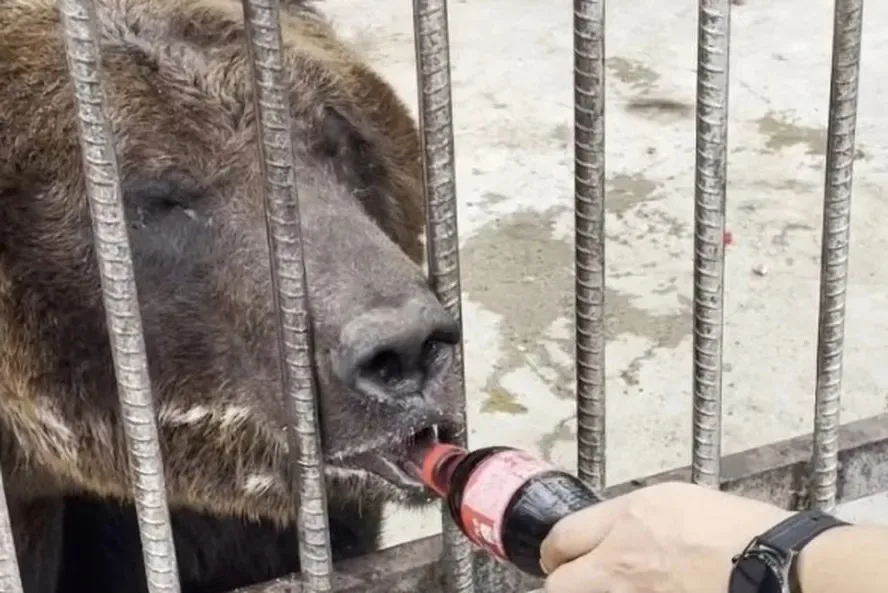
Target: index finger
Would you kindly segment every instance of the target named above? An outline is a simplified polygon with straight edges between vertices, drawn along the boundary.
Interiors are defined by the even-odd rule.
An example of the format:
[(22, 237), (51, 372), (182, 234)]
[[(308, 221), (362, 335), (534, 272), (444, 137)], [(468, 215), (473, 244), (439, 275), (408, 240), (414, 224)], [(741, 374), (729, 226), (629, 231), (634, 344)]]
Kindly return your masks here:
[(555, 525), (541, 544), (540, 553), (540, 566), (546, 574), (550, 574), (564, 563), (571, 561), (595, 549), (603, 540), (611, 530), (625, 501), (619, 497), (614, 499), (604, 501), (566, 516)]

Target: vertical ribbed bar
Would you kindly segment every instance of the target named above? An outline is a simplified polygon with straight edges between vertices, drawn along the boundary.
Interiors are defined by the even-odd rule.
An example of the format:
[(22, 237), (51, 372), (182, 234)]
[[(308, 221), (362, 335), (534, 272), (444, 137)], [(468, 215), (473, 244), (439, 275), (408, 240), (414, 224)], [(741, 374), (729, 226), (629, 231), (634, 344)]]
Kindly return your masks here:
[[(422, 154), (427, 223), (427, 256), (431, 286), (446, 308), (462, 327), (460, 273), (455, 172), (447, 0), (413, 0), (414, 30)], [(475, 587), (470, 545), (444, 509), (442, 514), (443, 524), (445, 593), (474, 593)], [(460, 345), (456, 351), (456, 366), (459, 377), (458, 396), (464, 416), (465, 403), (464, 362), (462, 349)], [(466, 445), (466, 437), (460, 436), (454, 439), (461, 447)]]
[(120, 176), (100, 78), (100, 56), (94, 8), (90, 0), (59, 0), (68, 67), (75, 94), (80, 143), (107, 323), (122, 414), (148, 587), (151, 593), (179, 593), (179, 579), (167, 501), (165, 483), (142, 325), (120, 183)]
[(604, 231), (605, 201), (605, 9), (604, 0), (574, 0), (574, 71), (575, 123), (575, 305), (578, 477), (592, 487), (599, 490), (605, 486), (606, 448), (605, 407), (605, 344), (604, 321), (605, 265), (605, 236)]
[(698, 21), (697, 112), (696, 116), (694, 305), (693, 372), (693, 427), (692, 482), (711, 487), (718, 487), (720, 470), (724, 280), (724, 244), (726, 180), (730, 29), (730, 0), (699, 0)]
[(284, 68), (279, 0), (242, 0), (252, 69), (254, 103), (259, 127), (258, 155), (262, 171), (272, 279), (279, 329), (283, 390), (291, 412), (290, 449), (298, 472), (293, 472), (293, 491), (298, 493), (298, 531), (301, 571), (309, 593), (332, 591), (332, 564), (327, 503), (318, 416), (312, 367), (310, 323), (307, 305), (306, 283), (290, 112), (290, 86)]
[(811, 505), (830, 512), (836, 505), (837, 487), (839, 419), (842, 376), (846, 292), (849, 256), (850, 218), (861, 43), (863, 0), (837, 0), (835, 4), (830, 97), (824, 196), (816, 386), (812, 489)]
[(0, 593), (23, 593), (23, 587), (15, 550), (8, 504), (5, 494), (2, 472), (0, 472)]

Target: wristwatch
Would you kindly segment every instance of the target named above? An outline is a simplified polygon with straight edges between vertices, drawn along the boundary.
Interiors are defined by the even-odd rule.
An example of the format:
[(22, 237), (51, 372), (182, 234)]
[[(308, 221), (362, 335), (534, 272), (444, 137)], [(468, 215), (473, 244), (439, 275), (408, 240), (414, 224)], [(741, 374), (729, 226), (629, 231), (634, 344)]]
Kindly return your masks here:
[(733, 566), (729, 583), (728, 593), (802, 593), (799, 586), (796, 562), (797, 557), (802, 548), (817, 536), (829, 529), (849, 524), (819, 510), (805, 510), (792, 515), (764, 533), (754, 538), (741, 553), (732, 559)]

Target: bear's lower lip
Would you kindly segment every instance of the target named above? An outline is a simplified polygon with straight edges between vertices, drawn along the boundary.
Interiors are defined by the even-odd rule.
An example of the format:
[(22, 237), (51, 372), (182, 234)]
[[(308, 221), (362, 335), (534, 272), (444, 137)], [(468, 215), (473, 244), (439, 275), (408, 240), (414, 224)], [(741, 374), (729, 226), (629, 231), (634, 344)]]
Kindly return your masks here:
[(369, 453), (367, 459), (362, 464), (364, 469), (374, 474), (378, 477), (399, 488), (409, 490), (418, 490), (426, 488), (421, 480), (417, 477), (394, 456), (386, 453)]
[(398, 488), (411, 490), (426, 489), (420, 477), (420, 470), (410, 460), (412, 451), (418, 447), (426, 448), (431, 443), (438, 441), (438, 425), (433, 425), (418, 431), (397, 445), (386, 449), (371, 451), (349, 458), (349, 466), (358, 467), (375, 475)]

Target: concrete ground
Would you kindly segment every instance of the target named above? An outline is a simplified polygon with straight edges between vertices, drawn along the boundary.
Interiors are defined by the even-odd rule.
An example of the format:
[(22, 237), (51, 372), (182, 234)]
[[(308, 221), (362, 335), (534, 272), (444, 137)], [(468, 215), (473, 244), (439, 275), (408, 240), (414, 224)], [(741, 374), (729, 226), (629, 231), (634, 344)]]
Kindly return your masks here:
[[(531, 449), (569, 469), (575, 468), (572, 346), (572, 3), (549, 0), (450, 0), (454, 109), (464, 300), (470, 445), (509, 444)], [(730, 453), (808, 432), (812, 426), (822, 196), (833, 3), (827, 0), (736, 0), (732, 16), (732, 62), (728, 220), (735, 242), (727, 248), (724, 375), (724, 453)], [(607, 5), (607, 145), (608, 483), (612, 484), (690, 463), (694, 120), (696, 49), (696, 0), (618, 0)], [(888, 141), (888, 77), (881, 75), (888, 51), (888, 5), (872, 1), (866, 6), (855, 175), (842, 421), (854, 420), (888, 410), (888, 366), (882, 366), (888, 347), (888, 235), (881, 224), (888, 209), (888, 166), (883, 158)], [(328, 0), (324, 4), (345, 37), (362, 49), (410, 104), (417, 102), (410, 1)], [(396, 511), (387, 525), (389, 545), (438, 531), (438, 514)], [(888, 522), (888, 498), (874, 498), (843, 508), (845, 515)]]

